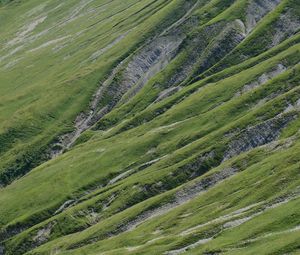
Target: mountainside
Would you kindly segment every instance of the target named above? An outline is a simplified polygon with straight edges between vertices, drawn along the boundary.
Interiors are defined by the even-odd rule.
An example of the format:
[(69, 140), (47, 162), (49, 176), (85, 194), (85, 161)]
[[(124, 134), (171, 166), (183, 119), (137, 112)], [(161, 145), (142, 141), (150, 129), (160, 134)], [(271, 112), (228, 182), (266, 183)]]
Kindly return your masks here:
[(109, 254), (144, 254), (154, 255), (201, 254), (212, 255), (300, 254), (300, 0), (13, 0), (0, 0), (0, 255)]

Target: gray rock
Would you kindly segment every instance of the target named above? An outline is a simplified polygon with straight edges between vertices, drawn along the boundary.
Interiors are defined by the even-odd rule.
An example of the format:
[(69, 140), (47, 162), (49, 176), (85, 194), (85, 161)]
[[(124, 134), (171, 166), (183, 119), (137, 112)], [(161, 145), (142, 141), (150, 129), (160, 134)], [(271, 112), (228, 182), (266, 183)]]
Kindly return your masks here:
[(249, 2), (246, 13), (246, 30), (247, 34), (251, 32), (256, 25), (265, 15), (276, 7), (281, 1), (282, 0), (252, 0), (254, 1), (249, 1)]
[(273, 118), (263, 122), (254, 126), (249, 127), (239, 133), (235, 139), (229, 143), (227, 151), (224, 153), (224, 157), (223, 161), (224, 161), (233, 157), (240, 154), (240, 153), (248, 151), (254, 148), (271, 142), (275, 140), (279, 137), (281, 131), (292, 119), (293, 121), (293, 116), (287, 115), (280, 115)]
[(4, 255), (5, 254), (5, 250), (3, 246), (0, 245), (0, 255)]

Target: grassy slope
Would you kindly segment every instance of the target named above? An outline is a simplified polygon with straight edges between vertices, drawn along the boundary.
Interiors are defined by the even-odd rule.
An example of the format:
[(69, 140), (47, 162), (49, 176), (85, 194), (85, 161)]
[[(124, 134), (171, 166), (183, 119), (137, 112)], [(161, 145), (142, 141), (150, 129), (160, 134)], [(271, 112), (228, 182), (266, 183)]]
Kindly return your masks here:
[[(66, 3), (56, 8), (60, 2), (49, 1), (39, 5), (37, 1), (31, 1), (22, 4), (14, 3), (2, 8), (1, 14), (3, 26), (1, 26), (2, 41), (1, 62), (2, 69), (1, 78), (1, 128), (1, 182), (5, 184), (14, 178), (25, 173), (42, 160), (47, 155), (41, 155), (41, 151), (46, 151), (46, 146), (52, 142), (59, 133), (64, 133), (73, 129), (72, 122), (80, 111), (85, 110), (91, 97), (100, 81), (106, 77), (114, 65), (131, 52), (144, 40), (161, 29), (177, 17), (169, 18), (170, 12), (174, 7), (182, 5), (182, 1), (139, 1), (123, 2), (114, 1), (107, 6), (107, 1), (99, 1), (88, 4), (76, 1)], [(105, 52), (99, 61), (94, 62), (89, 59), (92, 54), (99, 50), (99, 46), (104, 48), (129, 31), (126, 37), (119, 43)], [(90, 19), (86, 19), (93, 7), (95, 11)], [(183, 9), (178, 8), (178, 16), (184, 14)], [(35, 7), (36, 13), (31, 14), (30, 10)], [(32, 25), (38, 23), (32, 32)], [(14, 93), (18, 87), (18, 94)], [(123, 17), (129, 17), (126, 21)], [(111, 11), (106, 12), (106, 8)], [(160, 28), (155, 27), (159, 24)]]
[[(259, 42), (264, 27), (282, 8), (281, 4), (277, 9), (267, 15), (247, 38), (223, 60), (231, 63), (232, 67), (220, 71), (218, 64), (205, 74), (206, 78), (187, 85), (173, 95), (160, 102), (152, 104), (170, 77), (178, 71), (177, 66), (186, 61), (195, 31), (188, 38), (177, 57), (160, 73), (152, 78), (138, 94), (126, 104), (119, 106), (79, 139), (78, 145), (68, 152), (39, 166), (20, 179), (0, 190), (0, 220), (3, 243), (8, 254), (80, 254), (158, 254), (186, 247), (186, 252), (192, 254), (204, 254), (208, 252), (221, 252), (227, 254), (276, 254), (299, 252), (299, 155), (299, 112), (300, 80), (299, 63), (300, 56), (299, 33), (263, 53), (257, 52), (242, 64), (236, 64), (229, 61), (236, 51), (243, 51), (249, 41)], [(55, 27), (42, 38), (27, 43), (16, 55), (24, 58), (13, 67), (5, 68), (12, 57), (3, 60), (1, 79), (2, 108), (0, 118), (6, 121), (2, 124), (1, 149), (1, 165), (4, 169), (18, 158), (40, 149), (52, 140), (57, 134), (72, 128), (72, 121), (78, 113), (83, 110), (97, 85), (120, 59), (132, 52), (147, 38), (172, 22), (169, 14), (180, 9), (181, 1), (156, 1), (143, 9), (150, 1), (109, 1), (105, 15), (116, 13), (109, 22), (100, 22), (56, 53), (51, 53), (52, 49), (48, 47), (29, 53), (25, 52), (65, 33), (73, 34), (95, 22), (100, 16), (96, 15), (89, 20), (84, 16), (69, 23), (64, 30)], [(212, 24), (237, 19), (244, 7), (244, 2), (221, 1), (201, 2), (193, 17), (200, 17), (208, 12), (199, 24), (199, 34)], [(232, 141), (241, 140), (248, 129), (266, 121), (273, 123), (280, 132), (280, 141), (261, 147), (265, 142), (241, 150), (229, 160), (222, 161)], [(33, 0), (23, 4), (14, 3), (0, 9), (6, 24), (0, 32), (10, 39), (24, 22), (24, 13), (38, 4)], [(198, 193), (183, 202), (176, 201), (178, 195), (194, 189), (197, 183), (205, 183), (217, 173), (223, 173), (223, 169), (236, 169), (236, 173), (221, 182), (209, 184), (206, 192)], [(136, 27), (122, 41), (113, 47), (98, 60), (91, 63), (85, 60), (95, 51), (96, 45), (107, 45), (132, 27)], [(287, 69), (259, 86), (237, 95), (246, 85), (275, 70), (281, 63)], [(42, 31), (50, 25), (53, 19), (65, 16), (72, 3), (56, 10), (42, 23), (35, 29)], [(146, 221), (133, 230), (128, 230), (123, 226), (134, 221), (140, 215), (144, 215)], [(77, 201), (70, 208), (53, 215), (67, 200)], [(129, 175), (114, 184), (109, 184), (109, 180), (130, 170)], [(227, 228), (224, 224), (238, 219), (242, 219), (241, 224)], [(194, 248), (190, 245), (208, 237), (213, 239)], [(101, 8), (105, 1), (91, 1), (90, 6)], [(12, 11), (19, 17), (18, 24), (11, 22)], [(283, 5), (298, 8), (294, 1), (284, 1)], [(55, 0), (46, 5), (49, 10), (56, 5)], [(162, 214), (153, 218), (149, 217), (156, 210)], [(194, 80), (196, 74), (193, 70), (188, 80)], [(207, 225), (186, 231), (208, 221)], [(50, 233), (43, 234), (47, 228), (50, 224)], [(47, 74), (38, 76), (43, 70), (48, 70)], [(242, 213), (229, 214), (243, 208)], [(121, 25), (112, 29), (113, 22)], [(67, 56), (66, 61), (62, 63), (60, 58)], [(135, 19), (129, 13), (138, 13)], [(15, 95), (16, 86), (21, 95)], [(288, 121), (282, 127), (279, 121)], [(25, 72), (24, 65), (32, 70)], [(213, 37), (208, 44), (215, 43)], [(170, 15), (176, 20), (176, 15)]]

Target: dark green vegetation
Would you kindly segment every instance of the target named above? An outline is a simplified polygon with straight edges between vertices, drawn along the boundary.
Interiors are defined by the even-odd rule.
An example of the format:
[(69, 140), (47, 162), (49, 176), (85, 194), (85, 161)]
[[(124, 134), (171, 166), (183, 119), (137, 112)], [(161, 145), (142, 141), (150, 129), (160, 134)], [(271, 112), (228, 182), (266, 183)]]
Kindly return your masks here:
[(300, 0), (67, 0), (15, 0), (0, 2), (0, 250), (0, 254), (170, 254), (300, 254)]

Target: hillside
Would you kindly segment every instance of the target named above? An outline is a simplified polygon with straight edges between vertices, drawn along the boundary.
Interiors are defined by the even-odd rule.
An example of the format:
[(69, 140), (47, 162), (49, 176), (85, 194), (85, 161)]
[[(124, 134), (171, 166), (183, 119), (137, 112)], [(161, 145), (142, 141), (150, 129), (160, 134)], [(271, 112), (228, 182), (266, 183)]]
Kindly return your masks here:
[(300, 0), (48, 0), (0, 0), (0, 255), (46, 255), (147, 254), (151, 255), (204, 254), (248, 255), (267, 254), (300, 254)]

